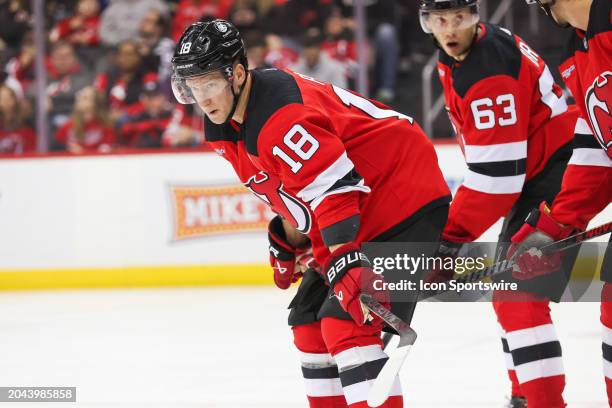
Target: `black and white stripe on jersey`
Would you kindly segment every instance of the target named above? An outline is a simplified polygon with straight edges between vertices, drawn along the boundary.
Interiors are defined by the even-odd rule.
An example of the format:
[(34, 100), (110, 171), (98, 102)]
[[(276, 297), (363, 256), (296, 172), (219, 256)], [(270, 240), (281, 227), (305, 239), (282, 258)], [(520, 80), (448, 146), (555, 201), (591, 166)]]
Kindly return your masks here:
[(470, 170), (476, 173), (493, 177), (502, 177), (515, 176), (525, 174), (526, 170), (526, 158), (523, 159), (480, 163), (467, 163)]
[[(297, 193), (298, 197), (310, 206), (312, 212), (328, 197), (332, 195), (356, 191), (367, 193), (371, 191), (365, 184), (363, 177), (356, 170), (354, 165), (345, 152), (325, 170), (318, 175), (312, 182)], [(321, 231), (324, 242), (327, 246), (335, 244), (352, 241), (356, 236), (359, 226), (359, 216), (348, 219), (324, 229)]]
[(468, 166), (463, 185), (473, 190), (491, 194), (504, 194), (521, 193), (526, 176), (527, 141), (485, 145), (465, 145), (464, 150), (466, 162)]
[(308, 185), (298, 192), (298, 197), (310, 205), (313, 211), (318, 207), (325, 198), (331, 195), (355, 190), (365, 192), (370, 192), (370, 189), (364, 185), (364, 180), (357, 172), (354, 166), (345, 151), (338, 159), (322, 172)]
[(573, 142), (573, 149), (572, 156), (567, 165), (590, 166), (612, 167), (612, 162), (607, 155), (606, 151), (602, 147), (600, 143), (596, 139), (586, 120), (579, 118), (576, 124)]

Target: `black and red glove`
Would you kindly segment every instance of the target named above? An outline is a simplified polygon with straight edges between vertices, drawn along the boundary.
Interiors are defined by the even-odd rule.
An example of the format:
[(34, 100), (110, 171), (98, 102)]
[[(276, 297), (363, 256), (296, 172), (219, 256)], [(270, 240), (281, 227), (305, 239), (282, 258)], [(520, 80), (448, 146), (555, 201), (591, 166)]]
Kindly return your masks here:
[(453, 279), (455, 273), (453, 268), (447, 269), (443, 267), (450, 262), (448, 262), (449, 257), (452, 261), (451, 264), (454, 265), (454, 261), (458, 256), (459, 251), (463, 245), (463, 243), (452, 242), (443, 240), (440, 243), (434, 255), (435, 258), (440, 258), (441, 262), (435, 264), (434, 268), (428, 272), (425, 278), (425, 282), (430, 283), (436, 283), (447, 282)]
[[(369, 260), (356, 244), (348, 243), (334, 250), (327, 259), (323, 270), (325, 279), (333, 290), (342, 307), (352, 318), (358, 326), (364, 325), (366, 321), (374, 318), (362, 304), (359, 298), (361, 293), (366, 293), (371, 295), (383, 305), (389, 308), (389, 293), (385, 290), (376, 290), (375, 287), (381, 288), (383, 281), (382, 275), (375, 274)], [(375, 281), (381, 281), (376, 286)]]
[(524, 280), (554, 272), (560, 268), (562, 260), (561, 253), (557, 251), (549, 254), (543, 252), (540, 248), (570, 236), (575, 229), (570, 226), (565, 226), (559, 223), (551, 216), (550, 211), (545, 202), (541, 202), (539, 209), (532, 210), (521, 229), (511, 238), (512, 244), (508, 251), (507, 258), (514, 260), (513, 278)]
[(274, 272), (274, 281), (277, 286), (282, 289), (288, 289), (292, 283), (297, 282), (302, 276), (304, 271), (309, 268), (319, 268), (314, 260), (309, 243), (301, 247), (297, 248), (290, 244), (287, 240), (281, 217), (276, 215), (270, 222), (268, 227), (269, 249), (270, 255), (269, 260)]

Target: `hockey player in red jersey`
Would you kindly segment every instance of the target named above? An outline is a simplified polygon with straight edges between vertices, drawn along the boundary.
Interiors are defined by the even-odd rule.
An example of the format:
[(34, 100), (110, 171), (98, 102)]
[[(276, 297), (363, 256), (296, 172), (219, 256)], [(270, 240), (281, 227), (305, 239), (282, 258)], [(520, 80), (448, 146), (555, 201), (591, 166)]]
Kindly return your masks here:
[[(560, 70), (563, 79), (575, 98), (581, 114), (577, 122), (573, 154), (563, 178), (562, 189), (550, 208), (543, 203), (532, 213), (523, 227), (512, 237), (513, 247), (510, 252), (518, 266), (515, 272), (516, 278), (526, 278), (548, 274), (557, 269), (560, 259), (559, 255), (546, 255), (534, 250), (550, 242), (568, 237), (575, 231), (585, 229), (589, 221), (612, 201), (612, 0), (526, 0), (530, 4), (538, 3), (550, 18), (563, 27), (574, 27)], [(604, 282), (601, 306), (601, 320), (603, 327), (603, 340), (602, 344), (604, 372), (609, 405), (612, 408), (612, 255), (609, 243), (601, 271), (601, 278)]]
[[(551, 203), (560, 189), (562, 176), (570, 156), (574, 125), (578, 114), (576, 108), (568, 106), (548, 67), (535, 51), (519, 37), (503, 28), (479, 21), (478, 0), (421, 0), (420, 11), (421, 24), (425, 32), (431, 34), (440, 50), (438, 66), (439, 77), (443, 87), (446, 107), (468, 166), (465, 176), (451, 203), (448, 222), (443, 231), (439, 254), (446, 256), (456, 253), (463, 244), (474, 241), (499, 219), (505, 217), (496, 254), (496, 259), (504, 259), (512, 236), (518, 231), (531, 208), (542, 200)], [(512, 387), (510, 407), (553, 408), (565, 406), (562, 394), (565, 383), (561, 349), (550, 314), (547, 296), (523, 284), (513, 299), (534, 300), (521, 302), (503, 300), (508, 293), (494, 293), (493, 305), (502, 330), (502, 343)], [(452, 278), (448, 271), (434, 271), (430, 279), (443, 280)]]
[[(173, 61), (174, 71), (172, 82), (175, 95), (180, 103), (197, 103), (205, 113), (205, 136), (216, 152), (230, 162), (241, 181), (279, 215), (269, 225), (270, 257), (276, 285), (284, 289), (299, 278), (298, 265), (311, 248), (322, 273), (310, 269), (304, 274), (297, 293), (290, 306), (289, 323), (292, 327), (295, 344), (300, 351), (310, 407), (366, 407), (368, 390), (387, 358), (381, 347), (381, 321), (368, 315), (359, 301), (359, 292), (372, 292), (373, 271), (360, 248), (365, 241), (438, 242), (448, 212), (449, 192), (438, 166), (434, 147), (413, 119), (359, 95), (293, 72), (271, 69), (249, 71), (240, 34), (232, 24), (221, 19), (189, 26), (179, 41)], [(402, 393), (398, 379), (383, 407), (403, 407)], [(410, 320), (412, 308), (408, 307), (401, 313), (405, 319)], [(375, 293), (383, 301), (389, 299), (385, 293)]]

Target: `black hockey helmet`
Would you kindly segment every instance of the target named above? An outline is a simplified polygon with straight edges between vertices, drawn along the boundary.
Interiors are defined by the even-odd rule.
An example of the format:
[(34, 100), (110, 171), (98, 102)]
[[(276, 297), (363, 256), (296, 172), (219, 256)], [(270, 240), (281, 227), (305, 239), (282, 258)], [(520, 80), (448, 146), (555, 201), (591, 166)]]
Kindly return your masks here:
[(552, 19), (554, 23), (558, 26), (562, 28), (566, 28), (571, 27), (569, 23), (564, 24), (560, 24), (554, 17), (551, 11), (551, 7), (555, 5), (556, 1), (557, 0), (549, 0), (551, 1), (545, 3), (541, 0), (525, 0), (528, 5), (538, 4), (540, 7), (550, 19)]
[(222, 72), (227, 80), (231, 83), (233, 79), (233, 63), (237, 60), (248, 69), (246, 53), (243, 41), (237, 28), (230, 22), (220, 19), (217, 19), (205, 22), (196, 22), (186, 29), (176, 46), (175, 52), (172, 61), (173, 72), (172, 79), (172, 86), (175, 97), (181, 104), (191, 104), (196, 102), (189, 88), (185, 82), (186, 78), (198, 76), (218, 71)]
[(468, 8), (473, 16), (473, 19), (467, 22), (469, 24), (476, 24), (479, 20), (479, 0), (420, 0), (419, 12), (421, 27), (426, 33), (431, 34), (432, 30), (429, 20), (432, 12), (451, 10), (464, 8)]

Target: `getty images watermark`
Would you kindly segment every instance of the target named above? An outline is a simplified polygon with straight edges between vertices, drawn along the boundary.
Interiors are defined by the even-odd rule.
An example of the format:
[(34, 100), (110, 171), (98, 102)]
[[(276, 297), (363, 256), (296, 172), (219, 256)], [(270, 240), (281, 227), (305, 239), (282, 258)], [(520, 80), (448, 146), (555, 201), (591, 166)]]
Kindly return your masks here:
[(76, 402), (76, 387), (0, 387), (0, 402)]
[[(382, 257), (374, 257), (372, 261), (373, 271), (381, 276), (387, 270), (403, 271), (413, 275), (419, 271), (447, 271), (459, 275), (480, 271), (486, 268), (486, 256), (472, 257), (440, 257), (420, 255), (416, 257), (405, 254), (395, 254), (394, 256)], [(437, 282), (420, 279), (416, 281), (402, 278), (398, 281), (389, 282), (382, 279), (373, 281), (373, 289), (377, 290), (400, 291), (415, 291), (458, 292), (474, 290), (484, 291), (497, 290), (518, 290), (518, 284), (514, 282), (507, 282), (503, 280), (495, 282), (464, 282), (452, 280), (444, 282)]]

